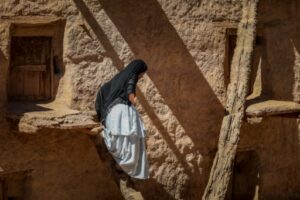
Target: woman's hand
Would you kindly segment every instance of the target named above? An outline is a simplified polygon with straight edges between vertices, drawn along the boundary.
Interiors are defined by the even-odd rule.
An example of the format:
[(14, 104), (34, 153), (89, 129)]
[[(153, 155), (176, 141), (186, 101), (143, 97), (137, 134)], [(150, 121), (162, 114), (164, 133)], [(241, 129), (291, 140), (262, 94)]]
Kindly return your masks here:
[(133, 93), (132, 93), (128, 95), (128, 98), (132, 105), (135, 106), (137, 101), (137, 98), (135, 94)]

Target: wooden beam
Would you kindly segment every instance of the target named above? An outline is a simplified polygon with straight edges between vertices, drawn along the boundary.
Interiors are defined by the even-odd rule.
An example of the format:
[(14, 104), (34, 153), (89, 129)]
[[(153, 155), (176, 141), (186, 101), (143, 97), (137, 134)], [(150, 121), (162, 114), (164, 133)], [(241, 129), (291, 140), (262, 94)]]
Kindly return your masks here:
[(205, 200), (221, 200), (225, 199), (233, 167), (240, 135), (240, 129), (245, 112), (245, 108), (246, 96), (248, 92), (249, 86), (250, 73), (254, 39), (256, 28), (256, 12), (258, 0), (243, 0), (243, 7), (241, 20), (238, 27), (237, 44), (235, 49), (231, 66), (230, 82), (227, 93), (227, 98), (226, 109), (228, 114), (223, 119), (219, 139), (218, 148), (211, 171), (209, 180), (202, 199)]

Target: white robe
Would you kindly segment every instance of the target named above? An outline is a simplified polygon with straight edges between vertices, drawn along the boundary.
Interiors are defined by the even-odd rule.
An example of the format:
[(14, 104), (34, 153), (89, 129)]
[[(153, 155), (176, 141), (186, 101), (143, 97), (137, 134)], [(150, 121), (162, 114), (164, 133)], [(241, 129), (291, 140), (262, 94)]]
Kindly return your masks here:
[(145, 179), (149, 178), (148, 167), (148, 162), (146, 153), (145, 140), (145, 132), (143, 123), (141, 119), (137, 110), (133, 106), (129, 106), (124, 104), (117, 104), (112, 107), (105, 120), (106, 126), (102, 134), (104, 138), (105, 143), (108, 149), (113, 156), (115, 160), (124, 171), (129, 175), (134, 178), (141, 179)]

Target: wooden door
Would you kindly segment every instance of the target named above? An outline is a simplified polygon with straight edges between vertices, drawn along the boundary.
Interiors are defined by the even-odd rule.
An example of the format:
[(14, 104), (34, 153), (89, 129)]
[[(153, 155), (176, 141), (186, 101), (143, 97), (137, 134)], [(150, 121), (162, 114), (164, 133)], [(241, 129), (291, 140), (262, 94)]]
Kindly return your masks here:
[(52, 87), (52, 74), (51, 51), (51, 37), (12, 37), (11, 46), (11, 54), (10, 71), (8, 92), (10, 100), (29, 100), (33, 101), (38, 100), (47, 100), (51, 99)]

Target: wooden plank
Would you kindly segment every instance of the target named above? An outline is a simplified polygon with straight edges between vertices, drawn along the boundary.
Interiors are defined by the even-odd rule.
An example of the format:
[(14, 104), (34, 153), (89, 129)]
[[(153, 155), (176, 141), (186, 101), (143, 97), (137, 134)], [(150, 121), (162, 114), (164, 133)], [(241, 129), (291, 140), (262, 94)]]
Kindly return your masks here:
[(14, 92), (10, 95), (14, 98), (12, 99), (27, 100), (40, 100), (45, 98), (45, 96), (41, 94), (40, 88), (42, 83), (42, 88), (44, 80), (41, 80), (42, 73), (46, 73), (45, 72), (33, 71), (14, 71), (16, 72), (12, 72), (11, 76), (12, 80), (10, 81)]
[(9, 86), (7, 90), (8, 90), (9, 94), (9, 99), (14, 99), (15, 94), (17, 90), (16, 83), (15, 85), (15, 80), (17, 80), (16, 75), (17, 74), (11, 71), (10, 73), (9, 82)]
[(54, 97), (54, 65), (53, 60), (54, 56), (53, 53), (52, 44), (50, 44), (50, 68), (49, 67), (50, 71), (50, 92), (49, 99), (55, 98)]
[(14, 70), (23, 71), (31, 71), (42, 72), (46, 71), (46, 65), (18, 65), (20, 66), (16, 66), (12, 69)]
[(24, 79), (24, 90), (22, 94), (19, 95), (22, 95), (22, 98), (28, 100), (30, 99), (29, 94), (30, 96), (30, 85), (31, 79), (30, 75), (28, 71), (18, 71), (18, 73), (22, 73), (22, 75)]
[(44, 82), (43, 75), (45, 73), (40, 73), (39, 76), (39, 92), (38, 92), (41, 97), (45, 98), (44, 86)]
[(24, 93), (24, 81), (25, 83), (24, 77), (20, 71), (14, 73), (16, 73), (16, 80), (14, 80), (14, 84), (16, 84), (16, 90), (14, 95), (15, 99), (19, 99), (22, 98), (22, 97)]
[(52, 89), (52, 81), (51, 79), (53, 72), (51, 69), (52, 55), (51, 43), (52, 41), (50, 40), (46, 40), (48, 41), (44, 41), (44, 43), (41, 56), (41, 62), (46, 64), (47, 68), (46, 67), (46, 71), (43, 75), (44, 79), (43, 80), (43, 89), (42, 93), (44, 94), (44, 99), (50, 99), (52, 95), (51, 93)]
[(39, 79), (39, 75), (40, 77), (41, 72), (31, 72), (32, 74), (33, 85), (32, 86), (32, 94), (34, 98), (35, 99), (36, 99), (40, 98), (39, 89), (40, 84)]
[(239, 143), (240, 129), (245, 112), (245, 108), (246, 96), (248, 92), (251, 66), (251, 58), (253, 51), (253, 47), (256, 24), (256, 12), (258, 0), (243, 0), (243, 6), (242, 17), (238, 27), (237, 44), (235, 49), (231, 66), (230, 83), (228, 88), (227, 97), (226, 109), (228, 113), (223, 119), (219, 139), (218, 148), (211, 171), (209, 180), (202, 199), (205, 200), (221, 200), (225, 199), (231, 177), (238, 144)]
[(33, 72), (29, 71), (25, 71), (24, 73), (23, 71), (24, 83), (24, 93), (22, 95), (24, 99), (28, 100), (32, 100), (34, 99), (33, 96), (33, 88), (36, 83), (34, 81), (33, 76), (34, 78)]
[(37, 37), (12, 37), (12, 45), (13, 51), (11, 59), (10, 81), (9, 81), (11, 89), (9, 89), (10, 93), (10, 99), (19, 100), (47, 100), (51, 98), (51, 73), (53, 73), (51, 70), (51, 38)]

